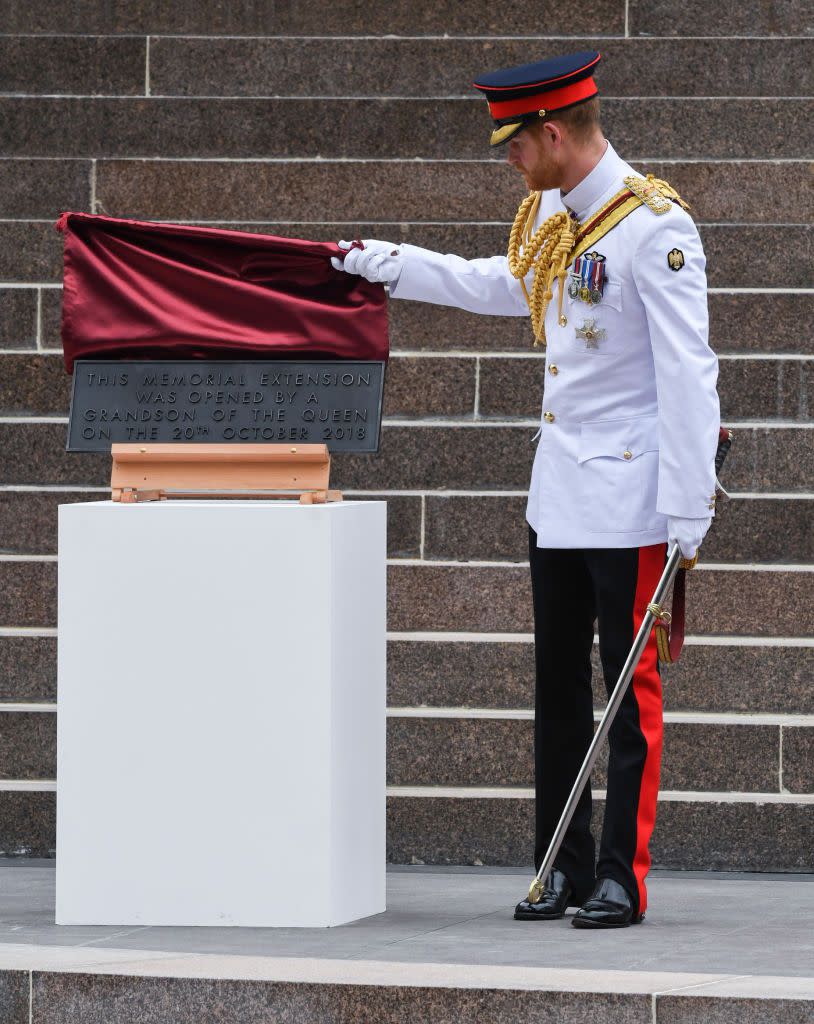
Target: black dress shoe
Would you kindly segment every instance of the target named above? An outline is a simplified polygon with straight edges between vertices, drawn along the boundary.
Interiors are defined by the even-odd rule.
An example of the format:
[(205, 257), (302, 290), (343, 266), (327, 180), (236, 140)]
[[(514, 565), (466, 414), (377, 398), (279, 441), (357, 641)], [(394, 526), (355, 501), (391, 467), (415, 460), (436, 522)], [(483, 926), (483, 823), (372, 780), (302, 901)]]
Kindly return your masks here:
[(644, 915), (634, 914), (631, 897), (622, 885), (610, 878), (603, 878), (598, 880), (595, 888), (592, 894), (572, 920), (572, 926), (579, 928), (618, 928), (637, 923), (643, 919)]
[(531, 903), (527, 898), (518, 903), (515, 909), (514, 920), (553, 920), (563, 918), (567, 906), (579, 906), (572, 887), (565, 874), (554, 867), (549, 875), (540, 903)]

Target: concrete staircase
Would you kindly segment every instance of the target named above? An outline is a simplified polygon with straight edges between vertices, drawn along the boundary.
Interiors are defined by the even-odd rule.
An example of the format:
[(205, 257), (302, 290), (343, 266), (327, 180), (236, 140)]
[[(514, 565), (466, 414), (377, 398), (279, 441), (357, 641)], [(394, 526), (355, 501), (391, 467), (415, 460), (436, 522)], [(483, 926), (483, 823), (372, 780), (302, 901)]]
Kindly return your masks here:
[[(763, 871), (814, 871), (814, 497), (811, 194), (805, 187), (812, 148), (811, 40), (802, 0), (745, 5), (657, 0), (599, 0), (585, 10), (547, 3), (535, 23), (529, 3), (287, 3), (7, 3), (0, 14), (0, 437), (0, 849), (6, 854), (53, 854), (56, 720), (56, 506), (105, 496), (109, 459), (64, 454), (69, 385), (59, 352), (61, 241), (52, 224), (64, 209), (215, 224), (310, 238), (372, 237), (409, 241), (471, 256), (502, 252), (521, 190), (515, 177), (487, 147), (488, 113), (469, 85), (476, 72), (568, 49), (597, 47), (606, 58), (598, 74), (607, 135), (625, 158), (670, 180), (690, 202), (707, 250), (713, 344), (720, 355), (722, 415), (738, 436), (725, 475), (732, 495), (690, 581), (690, 638), (682, 663), (665, 671), (666, 739), (654, 858), (658, 866)], [(542, 363), (525, 320), (480, 318), (438, 307), (394, 302), (381, 455), (337, 458), (335, 482), (349, 494), (389, 500), (389, 856), (396, 862), (523, 865), (531, 861), (533, 668), (523, 512), (542, 388)]]

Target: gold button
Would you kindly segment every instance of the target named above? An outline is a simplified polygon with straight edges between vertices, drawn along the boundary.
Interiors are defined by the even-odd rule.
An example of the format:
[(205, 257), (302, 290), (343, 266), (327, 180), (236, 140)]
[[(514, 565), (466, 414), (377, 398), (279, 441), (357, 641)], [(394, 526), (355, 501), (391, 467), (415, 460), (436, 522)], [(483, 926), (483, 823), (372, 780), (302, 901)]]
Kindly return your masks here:
[(548, 369), (549, 369), (549, 373), (555, 376), (558, 374), (559, 370), (558, 366), (555, 364), (551, 364)]
[(623, 454), (624, 458), (624, 459), (629, 460), (632, 458), (632, 452), (629, 450), (625, 450)]
[(549, 423), (554, 422), (555, 418), (554, 414), (550, 412), (544, 412), (544, 420)]
[(709, 504), (708, 507), (709, 510), (713, 510), (715, 509), (715, 505), (713, 504)]
[(566, 327), (568, 322), (566, 314), (562, 314), (559, 318), (559, 327)]

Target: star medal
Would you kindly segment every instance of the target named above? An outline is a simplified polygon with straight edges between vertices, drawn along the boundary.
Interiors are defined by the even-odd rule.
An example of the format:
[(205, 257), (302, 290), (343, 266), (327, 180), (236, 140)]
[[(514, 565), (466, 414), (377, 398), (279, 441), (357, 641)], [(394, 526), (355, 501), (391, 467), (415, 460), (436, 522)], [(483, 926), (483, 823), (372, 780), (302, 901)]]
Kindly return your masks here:
[(586, 342), (585, 349), (598, 349), (598, 342), (604, 339), (606, 335), (606, 331), (604, 329), (597, 327), (595, 318), (587, 318), (580, 327), (576, 329), (575, 335)]

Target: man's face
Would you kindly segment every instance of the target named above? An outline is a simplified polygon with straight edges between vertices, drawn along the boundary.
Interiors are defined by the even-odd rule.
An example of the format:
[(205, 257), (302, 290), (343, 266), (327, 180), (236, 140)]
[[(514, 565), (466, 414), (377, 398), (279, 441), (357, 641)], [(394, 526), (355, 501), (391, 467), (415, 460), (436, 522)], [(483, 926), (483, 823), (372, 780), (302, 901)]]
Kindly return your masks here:
[(561, 181), (562, 171), (557, 158), (558, 148), (555, 144), (555, 140), (543, 126), (530, 125), (519, 132), (508, 142), (507, 162), (523, 176), (529, 190), (546, 190), (558, 187)]

